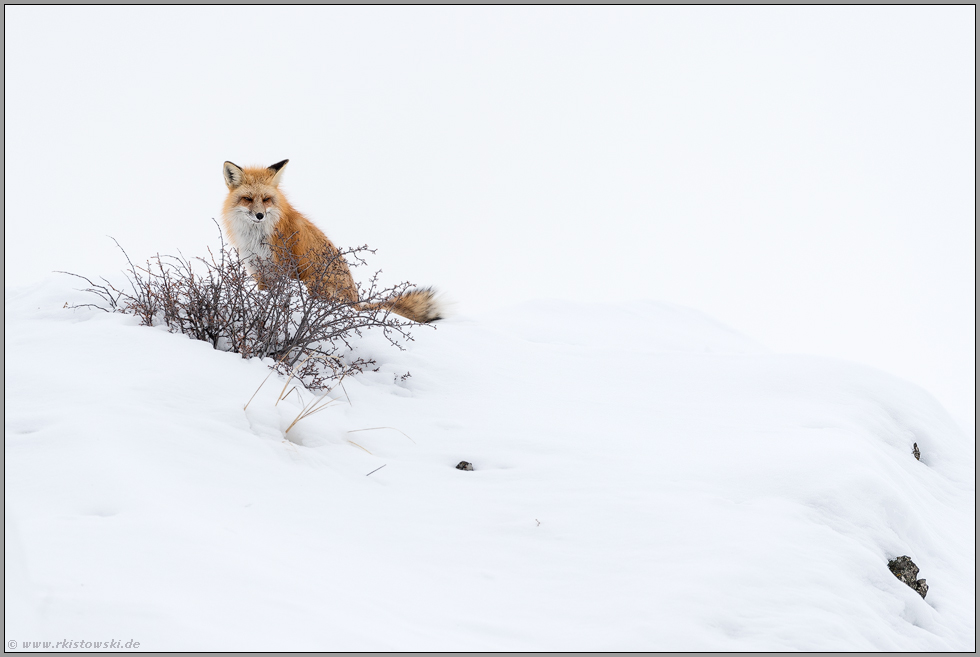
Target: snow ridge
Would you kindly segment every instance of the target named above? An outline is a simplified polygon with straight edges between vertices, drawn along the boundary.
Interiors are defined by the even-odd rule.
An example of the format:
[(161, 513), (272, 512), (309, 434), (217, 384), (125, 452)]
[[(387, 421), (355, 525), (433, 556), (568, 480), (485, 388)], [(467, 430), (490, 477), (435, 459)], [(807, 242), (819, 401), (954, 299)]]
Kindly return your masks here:
[[(78, 300), (59, 280), (7, 294), (5, 343), (6, 639), (133, 638), (157, 650), (975, 650), (974, 446), (933, 398), (912, 384), (864, 367), (832, 360), (773, 353), (693, 310), (648, 302), (620, 306), (550, 301), (525, 304), (488, 317), (452, 316), (399, 352), (370, 334), (356, 348), (382, 367), (343, 383), (329, 408), (284, 432), (301, 408), (296, 393), (276, 405), (275, 377), (242, 409), (268, 372), (265, 366), (121, 316), (62, 307)], [(887, 562), (900, 555), (910, 555), (930, 587), (925, 600), (889, 572)], [(472, 473), (454, 468), (462, 459), (475, 465)]]

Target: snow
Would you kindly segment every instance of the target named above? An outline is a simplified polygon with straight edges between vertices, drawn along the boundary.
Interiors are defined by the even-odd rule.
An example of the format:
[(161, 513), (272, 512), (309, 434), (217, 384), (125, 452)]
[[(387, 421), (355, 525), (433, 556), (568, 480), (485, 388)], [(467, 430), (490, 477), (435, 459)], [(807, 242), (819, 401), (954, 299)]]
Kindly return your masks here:
[[(302, 407), (297, 393), (275, 405), (285, 380), (274, 374), (243, 407), (270, 372), (266, 366), (119, 315), (63, 306), (88, 300), (62, 277), (5, 291), (5, 640), (35, 641), (135, 639), (147, 650), (975, 650), (975, 446), (937, 401), (913, 384), (855, 363), (773, 352), (692, 309), (660, 303), (529, 302), (486, 315), (460, 315), (418, 330), (403, 353), (370, 334), (356, 344), (360, 353), (377, 358), (380, 369), (344, 381), (327, 408), (284, 433)], [(909, 554), (931, 588), (924, 600), (887, 571), (888, 559)], [(461, 459), (474, 463), (473, 473), (454, 468)]]

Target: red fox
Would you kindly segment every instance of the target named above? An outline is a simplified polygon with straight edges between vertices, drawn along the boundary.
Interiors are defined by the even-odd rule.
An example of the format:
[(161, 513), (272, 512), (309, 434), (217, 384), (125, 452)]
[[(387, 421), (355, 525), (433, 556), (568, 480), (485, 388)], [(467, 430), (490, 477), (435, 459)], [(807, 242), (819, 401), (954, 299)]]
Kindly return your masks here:
[[(242, 167), (226, 161), (223, 166), (224, 179), (229, 189), (223, 210), (223, 224), (229, 240), (238, 251), (249, 272), (257, 277), (252, 257), (279, 260), (288, 252), (297, 264), (296, 276), (313, 293), (357, 304), (358, 292), (346, 262), (338, 255), (338, 250), (320, 229), (290, 205), (279, 186), (287, 159), (266, 167)], [(361, 309), (384, 307), (413, 321), (426, 323), (441, 319), (441, 311), (433, 288), (424, 288), (410, 291), (381, 303), (357, 305)], [(260, 288), (266, 287), (258, 280)]]

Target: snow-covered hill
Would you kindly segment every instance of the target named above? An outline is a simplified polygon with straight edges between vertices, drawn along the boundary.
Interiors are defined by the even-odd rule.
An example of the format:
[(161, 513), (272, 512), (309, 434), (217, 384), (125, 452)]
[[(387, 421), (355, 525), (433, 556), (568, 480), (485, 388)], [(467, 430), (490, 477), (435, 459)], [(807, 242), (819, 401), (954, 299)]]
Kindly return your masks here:
[[(975, 447), (937, 403), (918, 387), (862, 366), (822, 359), (774, 354), (693, 310), (660, 304), (535, 303), (490, 316), (450, 318), (434, 330), (421, 328), (405, 353), (369, 336), (358, 347), (382, 362), (381, 371), (346, 380), (329, 408), (283, 433), (300, 409), (296, 394), (274, 406), (283, 382), (272, 377), (244, 412), (243, 407), (269, 373), (265, 366), (118, 315), (62, 307), (85, 299), (62, 279), (7, 293), (5, 337), (6, 641), (137, 640), (143, 650), (975, 650)], [(898, 555), (910, 555), (931, 587), (925, 600), (893, 576), (885, 564)], [(453, 467), (463, 459), (475, 465), (472, 473)]]

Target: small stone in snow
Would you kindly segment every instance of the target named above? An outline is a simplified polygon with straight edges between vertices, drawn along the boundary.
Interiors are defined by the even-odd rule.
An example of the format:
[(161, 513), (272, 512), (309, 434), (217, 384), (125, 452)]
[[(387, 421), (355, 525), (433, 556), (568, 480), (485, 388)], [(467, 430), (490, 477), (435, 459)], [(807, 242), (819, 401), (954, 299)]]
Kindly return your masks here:
[(920, 452), (918, 446), (917, 448), (917, 443), (913, 443), (913, 449), (912, 453), (916, 460), (920, 460)]
[(888, 567), (895, 576), (918, 593), (925, 599), (929, 587), (924, 579), (916, 579), (919, 569), (908, 556), (903, 555), (888, 562)]
[(472, 464), (466, 461), (462, 461), (456, 466), (456, 469), (468, 471), (473, 471), (474, 469)]

